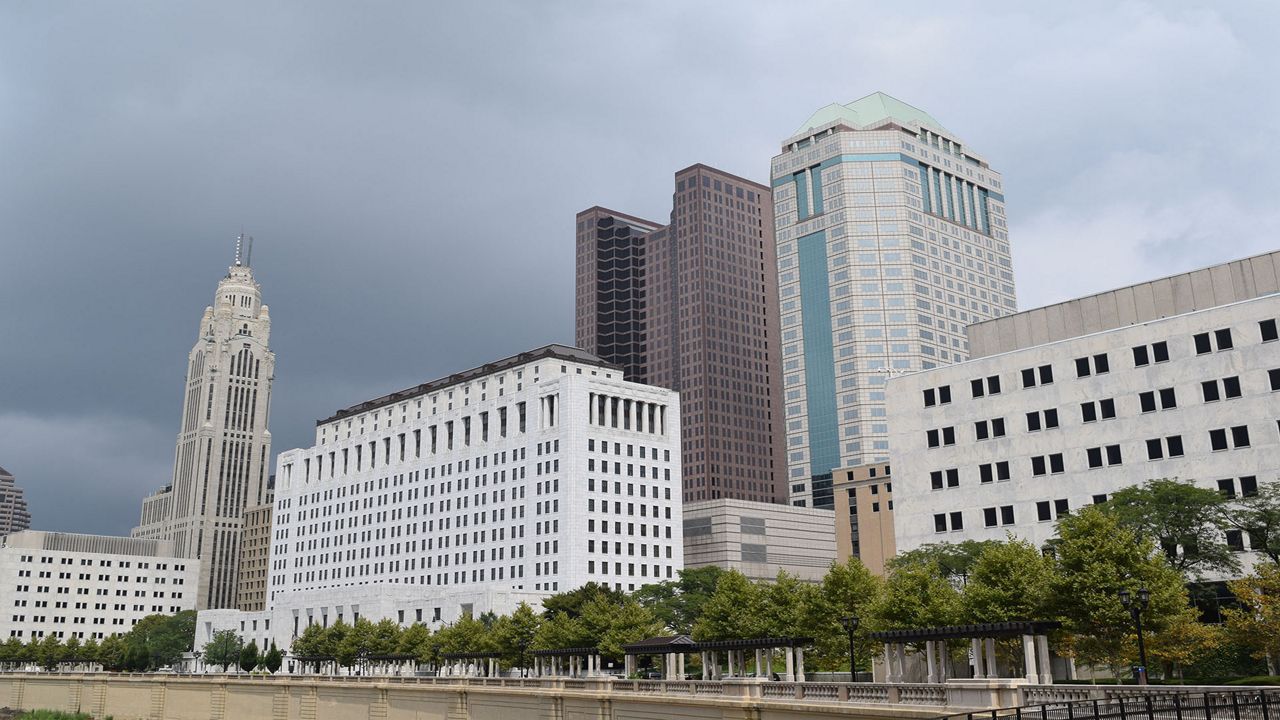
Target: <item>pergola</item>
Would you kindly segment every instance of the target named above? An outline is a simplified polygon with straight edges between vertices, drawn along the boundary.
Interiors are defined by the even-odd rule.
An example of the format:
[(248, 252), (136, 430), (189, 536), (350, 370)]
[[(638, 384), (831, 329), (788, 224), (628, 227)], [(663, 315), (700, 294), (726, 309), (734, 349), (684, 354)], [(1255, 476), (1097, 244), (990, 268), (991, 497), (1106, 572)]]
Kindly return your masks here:
[(594, 677), (601, 673), (602, 664), (600, 651), (595, 647), (578, 647), (574, 648), (564, 648), (536, 650), (529, 652), (534, 658), (534, 676)]
[(637, 671), (637, 661), (640, 656), (661, 656), (663, 660), (663, 678), (669, 680), (683, 679), (684, 673), (685, 654), (694, 650), (696, 646), (693, 640), (687, 635), (678, 635), (674, 636), (652, 637), (635, 643), (625, 644), (621, 647), (625, 653), (625, 673), (629, 677)]
[[(774, 658), (778, 650), (784, 655), (785, 673), (781, 678), (786, 681), (803, 680), (805, 676), (804, 665), (804, 647), (812, 644), (813, 639), (804, 637), (774, 637), (727, 640), (705, 641), (696, 643), (692, 649), (700, 653), (702, 664), (702, 680), (720, 679), (726, 675), (730, 677), (746, 677), (746, 652), (754, 650), (754, 673), (756, 677), (771, 677)], [(721, 665), (719, 656), (722, 651), (726, 654), (727, 666), (725, 675), (721, 675)]]
[(443, 661), (440, 670), (440, 676), (487, 677), (497, 676), (499, 671), (498, 662), (501, 654), (494, 652), (457, 652), (455, 653), (442, 653), (441, 657)]
[(363, 658), (368, 664), (375, 666), (369, 670), (371, 674), (390, 675), (414, 674), (417, 663), (417, 657), (412, 654), (396, 653), (369, 655)]
[(1061, 623), (1054, 621), (1015, 621), (883, 631), (871, 633), (871, 637), (884, 643), (884, 651), (887, 683), (903, 682), (906, 674), (906, 645), (924, 646), (926, 657), (926, 682), (944, 682), (950, 678), (950, 669), (947, 661), (947, 643), (951, 640), (968, 640), (973, 661), (973, 675), (975, 679), (1000, 678), (995, 653), (995, 640), (1022, 636), (1025, 678), (1030, 683), (1052, 684), (1052, 676), (1047, 638), (1047, 633), (1061, 627)]
[(337, 658), (332, 655), (296, 655), (291, 658), (293, 661), (301, 664), (304, 674), (309, 666), (314, 666), (315, 670), (315, 674), (321, 674), (321, 667), (326, 666), (333, 674), (337, 674)]

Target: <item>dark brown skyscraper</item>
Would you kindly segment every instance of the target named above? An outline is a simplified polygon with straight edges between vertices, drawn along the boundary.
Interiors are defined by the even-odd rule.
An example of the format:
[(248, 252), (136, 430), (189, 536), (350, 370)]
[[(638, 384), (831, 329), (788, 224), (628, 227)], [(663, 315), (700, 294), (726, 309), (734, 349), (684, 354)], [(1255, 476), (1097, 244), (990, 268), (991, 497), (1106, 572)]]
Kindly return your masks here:
[(677, 172), (670, 224), (664, 227), (595, 206), (577, 217), (577, 344), (609, 361), (624, 366), (627, 378), (677, 390), (681, 393), (684, 499), (692, 501), (727, 497), (769, 502), (786, 502), (778, 336), (778, 306), (771, 192), (767, 187), (699, 164)]

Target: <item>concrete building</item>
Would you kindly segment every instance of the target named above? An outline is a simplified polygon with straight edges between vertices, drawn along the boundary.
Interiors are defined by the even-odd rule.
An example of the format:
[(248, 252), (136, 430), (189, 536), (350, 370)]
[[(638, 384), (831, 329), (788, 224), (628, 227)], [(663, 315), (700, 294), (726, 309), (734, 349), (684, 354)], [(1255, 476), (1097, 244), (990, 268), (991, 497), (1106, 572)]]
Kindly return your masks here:
[[(930, 542), (1003, 538), (1007, 531), (1040, 545), (1053, 536), (1056, 518), (1090, 503), (1102, 502), (1114, 491), (1155, 478), (1178, 478), (1231, 495), (1251, 495), (1261, 483), (1274, 482), (1280, 469), (1276, 391), (1280, 389), (1280, 293), (1280, 253), (1269, 254), (1009, 316), (974, 328), (975, 345), (985, 354), (964, 363), (894, 378), (888, 388), (897, 493), (896, 536), (899, 549), (908, 550)], [(1248, 549), (1248, 539), (1231, 532), (1227, 543), (1242, 552)]]
[(61, 639), (98, 640), (129, 631), (138, 620), (155, 613), (169, 614), (194, 609), (199, 564), (175, 555), (170, 541), (35, 531), (28, 530), (5, 535), (0, 550), (0, 584), (5, 610), (0, 616), (0, 636), (26, 641), (51, 635)]
[(30, 527), (31, 519), (23, 489), (16, 484), (15, 476), (0, 466), (0, 535), (26, 530)]
[(713, 566), (740, 571), (751, 579), (773, 581), (781, 569), (806, 582), (819, 582), (836, 559), (836, 549), (833, 511), (727, 498), (686, 504), (684, 511), (684, 566), (690, 568)]
[(176, 554), (200, 560), (201, 577), (196, 597), (199, 608), (220, 608), (236, 606), (245, 509), (265, 503), (267, 465), (270, 457), (270, 434), (267, 428), (275, 358), (269, 347), (270, 317), (247, 258), (238, 242), (235, 263), (218, 285), (214, 305), (206, 308), (198, 328), (198, 338), (189, 355), (181, 428), (177, 440), (172, 484), (144, 500), (140, 523), (132, 533), (137, 538), (172, 539)]
[(771, 164), (779, 281), (789, 489), (792, 503), (821, 507), (833, 507), (833, 472), (838, 468), (889, 461), (889, 426), (886, 419), (885, 388), (889, 376), (961, 361), (969, 357), (964, 326), (1015, 311), (1016, 303), (1001, 177), (987, 162), (927, 113), (879, 92), (846, 105), (830, 105), (814, 113), (784, 145)]
[(896, 553), (894, 518), (893, 488), (890, 464), (880, 463), (839, 469), (835, 473), (835, 527), (838, 562), (847, 562), (850, 557), (856, 557), (874, 574), (884, 576), (887, 563)]
[(267, 586), (269, 577), (273, 500), (269, 494), (267, 503), (247, 509), (245, 516), (243, 534), (240, 573), (237, 585), (237, 609), (249, 611), (260, 611), (266, 609)]
[(520, 600), (534, 600), (593, 581), (624, 590), (675, 577), (682, 564), (679, 401), (672, 391), (625, 381), (619, 368), (577, 348), (550, 345), (349, 407), (317, 423), (315, 446), (281, 453), (277, 464), (267, 609), (261, 613), (201, 613), (211, 632), (226, 623), (270, 623), (282, 648), (310, 622), (332, 622), (336, 617), (417, 618), (419, 609), (441, 622), (472, 612), (510, 612)]
[(786, 502), (781, 419), (776, 277), (772, 238), (772, 200), (767, 187), (698, 163), (675, 173), (673, 208), (666, 226), (597, 207), (579, 213), (577, 220), (577, 344), (624, 368), (629, 379), (680, 391), (682, 399), (684, 501), (688, 502), (728, 497), (767, 502)]

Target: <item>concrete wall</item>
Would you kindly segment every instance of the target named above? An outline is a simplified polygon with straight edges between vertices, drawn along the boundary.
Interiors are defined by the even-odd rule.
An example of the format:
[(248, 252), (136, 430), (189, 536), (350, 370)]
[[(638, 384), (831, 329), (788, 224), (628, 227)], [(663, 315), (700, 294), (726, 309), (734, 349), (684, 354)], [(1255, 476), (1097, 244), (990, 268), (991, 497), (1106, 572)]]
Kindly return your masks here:
[(938, 715), (938, 708), (885, 707), (873, 710), (830, 703), (805, 704), (801, 701), (764, 701), (729, 695), (714, 697), (622, 694), (601, 686), (575, 690), (467, 685), (348, 682), (280, 677), (249, 679), (106, 675), (0, 674), (0, 703), (16, 709), (48, 709), (90, 713), (95, 719), (110, 716), (117, 720), (440, 720), (666, 720), (673, 718), (693, 720), (794, 720), (829, 717), (901, 717), (922, 720)]

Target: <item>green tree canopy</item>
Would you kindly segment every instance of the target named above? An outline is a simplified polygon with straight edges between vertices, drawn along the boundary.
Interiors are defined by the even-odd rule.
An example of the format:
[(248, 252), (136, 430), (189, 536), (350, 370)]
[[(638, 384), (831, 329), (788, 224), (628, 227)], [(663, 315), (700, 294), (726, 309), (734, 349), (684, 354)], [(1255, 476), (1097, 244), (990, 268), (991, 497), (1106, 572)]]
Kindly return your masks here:
[(926, 544), (912, 550), (900, 553), (888, 562), (890, 573), (895, 566), (913, 566), (930, 563), (936, 565), (939, 574), (957, 585), (964, 585), (977, 559), (986, 548), (1000, 541), (986, 541), (966, 540), (959, 543), (946, 542)]
[(433, 656), (434, 645), (432, 641), (432, 633), (428, 627), (420, 623), (415, 623), (404, 630), (400, 637), (399, 644), (394, 652), (413, 655), (421, 663), (432, 662), (438, 659)]
[(273, 640), (270, 647), (263, 660), (262, 664), (270, 673), (274, 674), (279, 670), (283, 663), (283, 655)]
[(183, 611), (173, 615), (155, 614), (147, 616), (138, 621), (125, 636), (126, 643), (144, 648), (148, 658), (149, 669), (165, 666), (172, 666), (180, 661), (184, 653), (193, 649), (196, 624), (196, 611)]
[(833, 668), (847, 668), (848, 654), (848, 632), (840, 620), (849, 617), (858, 617), (860, 622), (855, 635), (855, 649), (858, 653), (858, 666), (863, 667), (869, 663), (873, 645), (868, 636), (874, 623), (871, 617), (871, 607), (881, 589), (882, 581), (871, 573), (857, 558), (851, 558), (845, 563), (833, 563), (814, 593), (808, 595), (803, 611), (801, 635), (814, 637), (813, 661), (818, 665)]
[(715, 591), (703, 607), (703, 614), (694, 625), (693, 636), (699, 640), (741, 639), (759, 636), (765, 624), (766, 599), (760, 589), (738, 570), (728, 570), (721, 575)]
[(923, 628), (949, 625), (957, 623), (962, 613), (960, 595), (937, 561), (926, 554), (914, 558), (891, 563), (889, 577), (869, 610), (877, 629)]
[(501, 653), (501, 661), (509, 667), (519, 667), (526, 668), (531, 665), (528, 652), (534, 645), (535, 638), (543, 619), (526, 603), (522, 601), (511, 615), (501, 616), (493, 629), (493, 637), (497, 651)]
[(204, 660), (207, 664), (221, 666), (225, 672), (231, 664), (238, 662), (242, 644), (242, 640), (235, 631), (227, 629), (215, 632), (209, 642), (204, 646), (203, 653)]
[(1015, 539), (1010, 535), (1008, 542), (988, 544), (980, 553), (973, 565), (962, 595), (963, 612), (968, 621), (978, 623), (1054, 619), (1049, 601), (1050, 585), (1055, 571), (1053, 563), (1028, 541)]
[(1225, 543), (1223, 533), (1226, 523), (1223, 513), (1224, 499), (1218, 491), (1198, 487), (1192, 482), (1173, 479), (1154, 479), (1142, 485), (1123, 489), (1113, 494), (1101, 507), (1116, 518), (1118, 522), (1138, 535), (1152, 538), (1170, 564), (1189, 581), (1200, 580), (1207, 573), (1230, 573), (1239, 570), (1239, 563)]
[(601, 597), (616, 603), (621, 601), (627, 596), (623, 592), (592, 581), (576, 589), (550, 596), (542, 601), (545, 617), (549, 618), (557, 614), (563, 613), (571, 618), (576, 618), (580, 616), (585, 605), (596, 598)]
[(1224, 610), (1227, 629), (1232, 639), (1242, 647), (1248, 648), (1253, 657), (1266, 660), (1274, 673), (1277, 657), (1280, 652), (1280, 565), (1262, 562), (1255, 566), (1252, 573), (1245, 577), (1228, 582), (1229, 589), (1239, 602), (1239, 607)]
[(628, 596), (621, 603), (615, 603), (603, 596), (598, 596), (582, 608), (582, 616), (578, 618), (587, 646), (597, 646), (603, 656), (620, 660), (624, 655), (622, 645), (658, 635), (663, 632), (663, 626), (653, 613)]
[(260, 663), (259, 651), (255, 640), (251, 640), (248, 644), (243, 647), (240, 653), (239, 660), (239, 664), (242, 670), (246, 672), (252, 672)]
[(1280, 563), (1280, 482), (1260, 484), (1256, 494), (1238, 499), (1226, 506), (1223, 517), (1226, 524), (1241, 531), (1250, 538), (1250, 544), (1252, 548), (1268, 557), (1272, 563)]
[(669, 631), (675, 634), (690, 634), (705, 605), (713, 593), (724, 570), (716, 565), (697, 568), (686, 568), (680, 571), (677, 579), (645, 585), (636, 590), (632, 595), (640, 604), (650, 609)]

